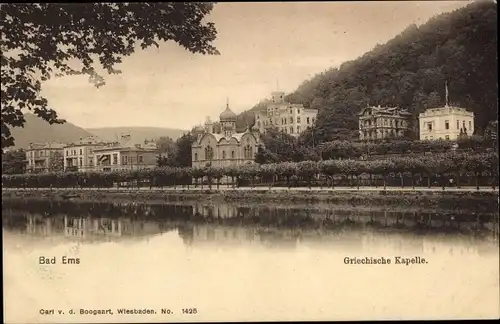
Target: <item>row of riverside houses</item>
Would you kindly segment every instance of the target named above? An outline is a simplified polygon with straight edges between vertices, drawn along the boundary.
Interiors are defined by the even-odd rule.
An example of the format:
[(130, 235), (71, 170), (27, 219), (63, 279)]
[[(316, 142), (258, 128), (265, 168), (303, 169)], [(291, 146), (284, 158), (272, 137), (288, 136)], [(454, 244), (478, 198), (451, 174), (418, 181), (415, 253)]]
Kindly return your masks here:
[[(77, 171), (81, 172), (90, 171), (109, 171), (154, 168), (157, 163), (157, 157), (160, 153), (156, 145), (153, 141), (144, 141), (144, 145), (132, 145), (130, 135), (122, 135), (120, 142), (104, 142), (94, 137), (82, 138), (78, 141), (70, 144), (54, 143), (38, 144), (32, 143), (26, 151), (27, 167), (27, 172), (34, 173), (58, 171), (61, 169), (65, 171)], [(57, 167), (57, 163), (63, 164)]]
[[(474, 113), (469, 111), (464, 108), (448, 105), (448, 89), (446, 84), (446, 102), (444, 107), (430, 108), (419, 114), (419, 140), (433, 140), (437, 139), (450, 140), (455, 140), (464, 135), (472, 135), (474, 132)], [(368, 107), (362, 110), (359, 116), (359, 134), (360, 140), (369, 141), (390, 138), (405, 137), (410, 125), (410, 119), (412, 115), (406, 110), (400, 109), (396, 107)]]

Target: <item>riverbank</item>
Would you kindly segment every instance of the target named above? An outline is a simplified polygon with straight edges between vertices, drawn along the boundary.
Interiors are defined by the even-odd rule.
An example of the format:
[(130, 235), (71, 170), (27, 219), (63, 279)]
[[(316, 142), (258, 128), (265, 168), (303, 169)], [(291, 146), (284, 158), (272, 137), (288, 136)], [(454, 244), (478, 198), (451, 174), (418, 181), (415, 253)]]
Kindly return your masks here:
[(437, 208), (494, 211), (498, 210), (499, 191), (484, 187), (478, 191), (474, 188), (446, 188), (443, 192), (442, 188), (399, 188), (393, 187), (387, 188), (363, 187), (359, 188), (343, 187), (333, 189), (329, 188), (270, 188), (266, 187), (246, 188), (233, 188), (224, 186), (217, 189), (213, 187), (211, 191), (207, 188), (175, 188), (171, 187), (162, 189), (136, 188), (107, 188), (103, 189), (91, 188), (74, 189), (66, 188), (52, 188), (24, 189), (2, 188), (2, 198), (41, 198), (55, 200), (133, 201), (142, 202), (157, 200), (169, 202), (186, 201), (206, 202), (215, 201), (259, 203), (333, 203), (337, 204), (344, 203), (352, 205), (361, 204), (377, 204), (407, 206), (417, 206)]

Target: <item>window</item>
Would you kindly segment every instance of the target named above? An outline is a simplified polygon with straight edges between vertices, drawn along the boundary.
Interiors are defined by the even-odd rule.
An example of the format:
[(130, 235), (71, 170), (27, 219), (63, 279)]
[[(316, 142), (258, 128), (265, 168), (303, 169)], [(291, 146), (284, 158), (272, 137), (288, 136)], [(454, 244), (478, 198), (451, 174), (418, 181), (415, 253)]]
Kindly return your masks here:
[(226, 157), (226, 153), (224, 150), (222, 153), (222, 158), (225, 159)]
[(428, 140), (428, 138), (429, 137), (425, 136), (425, 140)]
[(293, 114), (293, 110), (291, 108), (290, 110), (290, 114)]
[(79, 165), (80, 167), (83, 166), (83, 159), (80, 157), (79, 161)]
[(247, 159), (253, 159), (253, 147), (250, 145), (246, 145), (244, 148), (244, 158)]
[(113, 164), (117, 164), (118, 162), (118, 154), (113, 154)]
[(445, 138), (447, 140), (451, 139), (450, 138), (449, 135), (446, 135)]
[(308, 116), (306, 119), (307, 124), (310, 124), (310, 119)]
[(198, 155), (196, 152), (194, 155), (194, 161), (198, 161)]
[(300, 114), (300, 109), (297, 109), (297, 114)]
[(67, 151), (66, 150), (65, 155), (68, 156), (69, 151)]
[(144, 156), (140, 155), (138, 157), (138, 163), (143, 163), (143, 157)]
[(449, 128), (449, 122), (447, 119), (445, 122), (445, 129), (448, 130)]
[(459, 128), (459, 120), (457, 120), (457, 125), (456, 123), (457, 127), (457, 131)]
[(297, 133), (300, 133), (300, 126), (297, 126)]
[(297, 123), (300, 124), (301, 122), (301, 121), (300, 117), (297, 117)]
[(290, 134), (293, 134), (293, 127), (290, 127)]
[(472, 130), (472, 123), (473, 122), (469, 121), (469, 130)]
[(430, 136), (430, 140), (434, 139), (433, 138), (433, 136)]
[(293, 117), (288, 118), (290, 119), (290, 124), (293, 124)]
[(430, 133), (432, 130), (432, 122), (428, 122), (427, 125), (427, 129)]
[(212, 160), (213, 158), (213, 150), (210, 146), (206, 146), (208, 147), (205, 147), (205, 160)]
[(234, 159), (235, 157), (235, 151), (232, 151), (231, 154), (231, 158)]
[(83, 155), (83, 151), (84, 150), (80, 149), (80, 155)]
[(288, 130), (285, 126), (284, 131), (286, 133), (288, 133)]

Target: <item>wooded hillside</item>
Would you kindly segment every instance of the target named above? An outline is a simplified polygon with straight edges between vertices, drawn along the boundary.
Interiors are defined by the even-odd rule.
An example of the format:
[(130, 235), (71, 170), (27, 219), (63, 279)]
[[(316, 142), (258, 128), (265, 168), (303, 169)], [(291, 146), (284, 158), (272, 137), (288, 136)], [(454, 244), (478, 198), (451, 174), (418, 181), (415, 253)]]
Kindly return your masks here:
[(345, 63), (338, 68), (332, 68), (306, 81), (294, 92), (287, 96), (288, 101), (319, 109), (319, 114), (314, 132), (316, 143), (327, 141), (357, 138), (358, 121), (356, 113), (368, 105), (381, 105), (398, 106), (408, 109), (415, 118), (428, 107), (443, 105), (445, 101), (445, 81), (448, 82), (450, 103), (475, 112), (477, 133), (481, 134), (489, 121), (498, 119), (497, 46), (497, 5), (492, 2), (477, 2), (452, 12), (438, 15), (419, 27), (411, 25), (399, 35), (383, 45), (379, 45), (359, 58)]

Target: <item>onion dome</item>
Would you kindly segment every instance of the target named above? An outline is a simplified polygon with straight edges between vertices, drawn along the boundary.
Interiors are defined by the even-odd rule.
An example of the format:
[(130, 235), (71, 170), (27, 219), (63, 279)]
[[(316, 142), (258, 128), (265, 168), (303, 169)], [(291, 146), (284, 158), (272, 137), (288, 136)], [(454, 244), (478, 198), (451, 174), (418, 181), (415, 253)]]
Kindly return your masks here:
[(236, 121), (236, 114), (227, 107), (220, 115), (220, 117), (219, 115), (220, 121)]
[(205, 132), (205, 128), (203, 127), (204, 126), (198, 125), (194, 127), (193, 132), (197, 133), (201, 133)]

